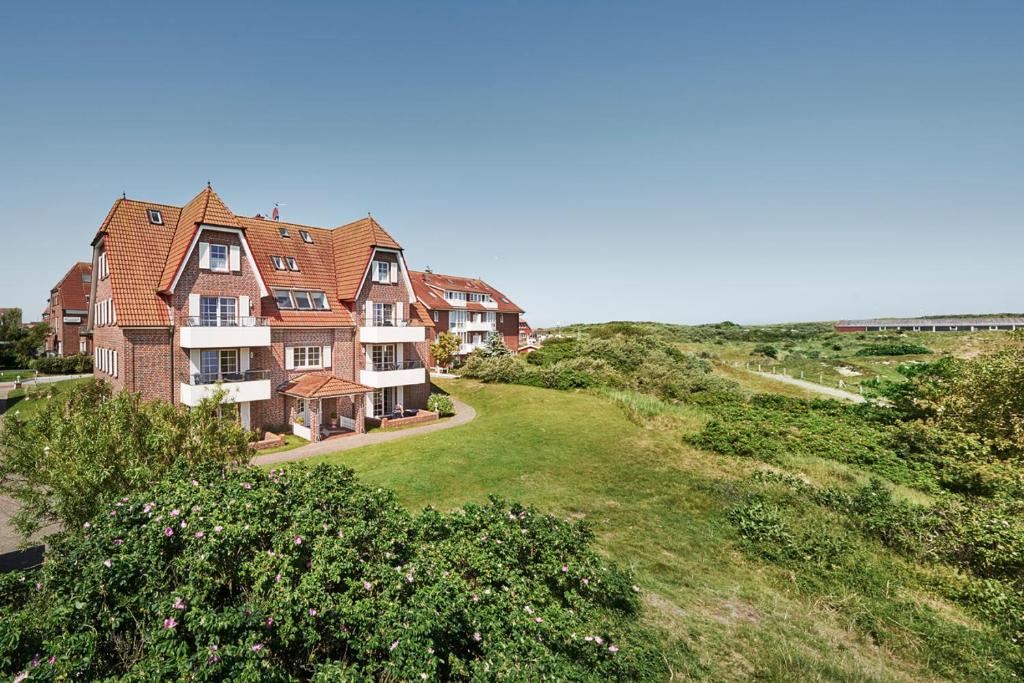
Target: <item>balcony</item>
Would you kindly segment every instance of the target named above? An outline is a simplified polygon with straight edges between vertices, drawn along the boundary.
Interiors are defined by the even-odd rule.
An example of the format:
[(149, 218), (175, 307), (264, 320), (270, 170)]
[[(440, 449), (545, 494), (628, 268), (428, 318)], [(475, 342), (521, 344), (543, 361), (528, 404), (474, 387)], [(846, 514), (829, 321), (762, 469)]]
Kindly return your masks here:
[(180, 345), (185, 348), (265, 347), (271, 344), (271, 331), (266, 318), (246, 316), (231, 319), (225, 318), (187, 317), (180, 327)]
[(190, 406), (194, 406), (204, 399), (212, 397), (218, 389), (225, 391), (221, 403), (239, 403), (253, 401), (267, 400), (271, 398), (271, 384), (268, 370), (249, 370), (235, 373), (207, 373), (191, 375), (189, 383), (180, 383), (181, 403)]
[(375, 363), (369, 368), (360, 371), (360, 383), (375, 388), (381, 388), (421, 384), (427, 381), (426, 371), (422, 362), (418, 361), (404, 361)]
[(423, 342), (426, 338), (426, 330), (424, 326), (410, 324), (410, 320), (395, 318), (386, 318), (371, 316), (362, 316), (359, 330), (360, 342), (373, 344), (386, 343)]
[(460, 344), (459, 351), (459, 355), (467, 355), (479, 348), (483, 348), (486, 344), (484, 342), (474, 343), (468, 343), (464, 342)]
[(483, 320), (468, 320), (460, 328), (468, 332), (490, 332), (496, 330), (495, 323), (496, 322)]

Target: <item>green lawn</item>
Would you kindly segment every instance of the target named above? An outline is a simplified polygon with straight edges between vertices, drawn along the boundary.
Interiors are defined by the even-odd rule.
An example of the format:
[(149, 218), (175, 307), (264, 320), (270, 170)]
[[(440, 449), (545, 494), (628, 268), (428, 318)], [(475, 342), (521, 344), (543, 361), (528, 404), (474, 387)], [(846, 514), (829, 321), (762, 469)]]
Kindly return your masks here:
[(28, 369), (5, 369), (0, 371), (0, 382), (7, 382), (16, 380), (18, 378), (24, 379), (35, 376), (35, 371)]
[(24, 388), (9, 392), (7, 414), (13, 414), (17, 412), (23, 417), (28, 417), (40, 411), (52, 397), (59, 398), (65, 397), (78, 386), (91, 380), (88, 378), (78, 378), (34, 386), (30, 385), (28, 389)]
[[(942, 646), (932, 633), (918, 633), (917, 622), (902, 622), (901, 608), (886, 609), (883, 619), (876, 619), (880, 600), (889, 606), (889, 584), (885, 596), (858, 594), (857, 589), (799, 588), (793, 574), (741, 552), (727, 514), (747, 488), (750, 472), (762, 466), (755, 462), (707, 454), (682, 444), (677, 431), (646, 428), (630, 421), (609, 396), (455, 380), (437, 384), (476, 408), (478, 416), (472, 423), (453, 429), (320, 457), (310, 461), (349, 465), (368, 483), (392, 488), (412, 510), (431, 505), (446, 510), (494, 494), (528, 503), (562, 517), (585, 518), (597, 533), (601, 550), (635, 571), (647, 597), (646, 617), (663, 629), (667, 656), (675, 675), (713, 680), (902, 680), (941, 679), (951, 655), (946, 651), (941, 666), (932, 663), (930, 649)], [(871, 570), (904, 578), (892, 584), (892, 606), (899, 605), (894, 595), (912, 590), (911, 599), (924, 601), (948, 633), (990, 636), (987, 629), (910, 581), (920, 571), (879, 547), (868, 546)], [(842, 480), (833, 462), (805, 462), (807, 477)], [(689, 409), (671, 417), (676, 425), (698, 424), (701, 418)], [(976, 657), (999, 657), (991, 652)]]

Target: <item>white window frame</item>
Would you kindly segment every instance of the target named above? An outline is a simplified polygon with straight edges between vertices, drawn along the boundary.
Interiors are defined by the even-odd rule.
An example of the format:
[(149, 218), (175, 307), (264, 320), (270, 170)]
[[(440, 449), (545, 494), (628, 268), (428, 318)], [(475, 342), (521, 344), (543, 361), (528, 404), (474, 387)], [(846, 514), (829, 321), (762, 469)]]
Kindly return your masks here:
[(313, 303), (313, 310), (330, 310), (330, 304), (325, 293), (321, 291), (312, 290), (308, 292), (312, 303)]
[(299, 230), (300, 236), (305, 243), (312, 244), (313, 240), (311, 234), (306, 230)]
[[(209, 243), (209, 260), (210, 270), (216, 272), (229, 272), (229, 260), (230, 250), (227, 244)], [(223, 250), (223, 257), (215, 256), (216, 250)], [(216, 266), (214, 262), (220, 262), (222, 257), (223, 267)]]
[[(313, 306), (312, 299), (309, 292), (305, 290), (292, 290), (292, 296), (296, 306), (297, 310), (302, 310), (304, 311), (313, 310)], [(301, 303), (301, 298), (304, 298), (307, 304), (305, 307)]]
[[(291, 290), (281, 289), (274, 289), (273, 291), (275, 302), (279, 310), (295, 310), (295, 302)], [(289, 305), (287, 306), (282, 306), (279, 297), (282, 294), (287, 294)]]
[(435, 310), (432, 312), (432, 316), (434, 323), (439, 322), (439, 311)]
[(373, 281), (380, 283), (390, 283), (390, 278), (391, 264), (387, 261), (378, 260), (374, 262), (374, 268)]
[[(318, 369), (323, 368), (323, 349), (319, 346), (301, 346), (292, 348), (293, 360), (294, 369)], [(315, 354), (315, 364), (309, 362)]]
[(147, 211), (149, 222), (154, 225), (163, 225), (162, 213), (158, 210), (154, 209), (148, 209)]
[(290, 234), (288, 228), (284, 227), (279, 227), (279, 235), (283, 238), (290, 238)]
[(274, 266), (276, 270), (286, 270), (286, 266), (283, 257), (276, 255), (272, 255), (271, 258)]
[(296, 257), (286, 256), (285, 259), (287, 264), (290, 271), (298, 272), (300, 269), (295, 258)]

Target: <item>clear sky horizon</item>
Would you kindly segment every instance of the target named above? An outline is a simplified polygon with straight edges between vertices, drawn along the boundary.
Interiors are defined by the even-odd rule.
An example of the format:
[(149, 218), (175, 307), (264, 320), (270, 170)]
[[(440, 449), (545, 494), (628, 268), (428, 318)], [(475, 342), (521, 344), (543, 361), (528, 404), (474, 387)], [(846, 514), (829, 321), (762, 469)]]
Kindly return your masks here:
[(91, 259), (89, 241), (119, 195), (182, 205), (210, 181), (231, 209), (240, 214), (268, 213), (278, 201), (284, 220), (331, 227), (371, 213), (403, 244), (411, 267), (485, 278), (522, 306), (534, 326), (612, 320), (756, 323), (938, 313), (1024, 311), (1024, 3), (1020, 2), (935, 2), (473, 3), (8, 3), (0, 11), (6, 33), (0, 45), (0, 185), (2, 189), (0, 307), (21, 306), (27, 320), (38, 320), (51, 288), (74, 261)]

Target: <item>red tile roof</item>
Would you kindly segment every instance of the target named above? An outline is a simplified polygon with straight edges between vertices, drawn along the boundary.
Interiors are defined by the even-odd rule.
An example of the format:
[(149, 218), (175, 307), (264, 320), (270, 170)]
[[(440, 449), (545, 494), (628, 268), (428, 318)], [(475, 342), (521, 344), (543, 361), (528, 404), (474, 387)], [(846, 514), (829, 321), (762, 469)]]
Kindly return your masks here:
[[(491, 311), (522, 314), (524, 311), (494, 287), (479, 279), (416, 271), (410, 271), (409, 275), (413, 285), (414, 292), (418, 300), (430, 310), (454, 310)], [(481, 293), (489, 294), (496, 303), (498, 308), (489, 308), (478, 302), (467, 302), (467, 306), (452, 306), (444, 297), (445, 290)]]
[(328, 373), (320, 372), (310, 372), (293, 379), (278, 387), (278, 392), (291, 396), (303, 398), (325, 398), (355, 394), (362, 394), (372, 392), (373, 388), (338, 378)]
[(90, 310), (87, 298), (90, 291), (91, 284), (83, 279), (86, 275), (91, 278), (91, 264), (86, 262), (77, 262), (52, 289), (51, 293), (59, 291), (64, 310)]
[(400, 245), (371, 216), (339, 227), (333, 231), (333, 239), (339, 296), (344, 300), (351, 300), (356, 298), (374, 248), (378, 247), (401, 250)]
[[(167, 326), (168, 322), (165, 298), (201, 224), (235, 228), (242, 231), (251, 249), (260, 274), (268, 288), (303, 288), (326, 292), (331, 311), (280, 311), (272, 297), (262, 299), (262, 311), (273, 326), (353, 326), (352, 315), (344, 303), (356, 296), (374, 247), (402, 250), (398, 242), (370, 216), (334, 229), (237, 216), (232, 213), (213, 189), (207, 186), (183, 207), (126, 199), (117, 200), (98, 230), (94, 242), (103, 237), (109, 261), (118, 321), (121, 326)], [(270, 258), (276, 256), (295, 258), (300, 271), (277, 270)], [(148, 209), (161, 210), (164, 225), (150, 224)], [(302, 240), (300, 230), (310, 233), (312, 244)], [(290, 237), (284, 239), (278, 231), (283, 227), (289, 229)]]

